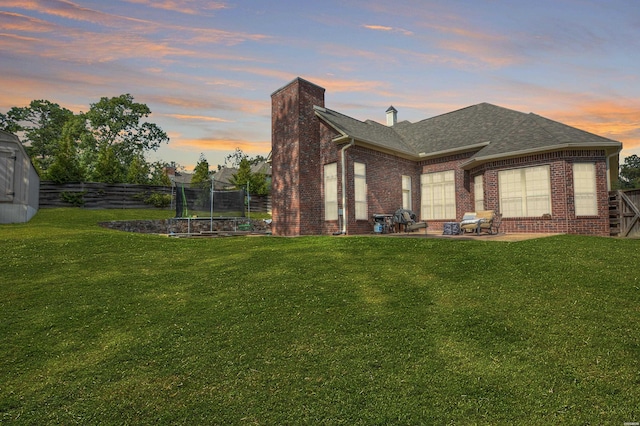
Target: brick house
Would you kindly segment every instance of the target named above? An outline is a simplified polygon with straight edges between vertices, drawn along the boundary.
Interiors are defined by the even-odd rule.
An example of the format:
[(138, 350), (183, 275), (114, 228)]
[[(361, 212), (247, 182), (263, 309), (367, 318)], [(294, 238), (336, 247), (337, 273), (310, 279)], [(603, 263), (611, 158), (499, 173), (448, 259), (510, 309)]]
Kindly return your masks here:
[(372, 232), (372, 214), (390, 214), (400, 208), (412, 210), (435, 231), (441, 230), (445, 222), (459, 221), (466, 211), (495, 210), (503, 216), (500, 232), (521, 233), (528, 232), (609, 235), (608, 193), (617, 176), (621, 143), (553, 121), (532, 113), (527, 114), (485, 103), (475, 105), (414, 123), (397, 120), (398, 111), (391, 106), (386, 112), (386, 125), (369, 120), (361, 121), (324, 107), (324, 88), (300, 78), (296, 79), (272, 94), (272, 178), (273, 234), (278, 235), (364, 234)]

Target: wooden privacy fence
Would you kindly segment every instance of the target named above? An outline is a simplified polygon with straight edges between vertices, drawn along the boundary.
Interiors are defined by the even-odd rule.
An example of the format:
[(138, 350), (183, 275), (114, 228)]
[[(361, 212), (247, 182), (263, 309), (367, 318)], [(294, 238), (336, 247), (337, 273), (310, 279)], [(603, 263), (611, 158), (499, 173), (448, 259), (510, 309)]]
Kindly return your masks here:
[[(40, 183), (39, 200), (39, 208), (48, 208), (77, 206), (92, 209), (130, 209), (161, 208), (169, 210), (175, 209), (175, 188), (166, 186), (159, 186), (128, 184), (86, 183), (87, 182), (59, 184), (46, 181)], [(250, 206), (251, 212), (271, 212), (270, 196), (263, 196), (251, 195), (250, 200)]]
[(640, 237), (640, 189), (623, 191), (621, 190), (610, 192), (610, 227), (612, 236), (635, 238)]

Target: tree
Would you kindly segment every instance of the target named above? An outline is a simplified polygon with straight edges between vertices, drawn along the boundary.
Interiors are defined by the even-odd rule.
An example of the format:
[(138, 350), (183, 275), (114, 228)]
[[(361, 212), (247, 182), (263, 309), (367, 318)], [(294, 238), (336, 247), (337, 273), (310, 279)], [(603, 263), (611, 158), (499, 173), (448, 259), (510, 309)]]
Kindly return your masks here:
[(100, 176), (108, 176), (111, 181), (119, 175), (121, 180), (127, 177), (126, 171), (131, 163), (140, 159), (146, 152), (157, 150), (161, 145), (169, 141), (167, 134), (155, 124), (141, 121), (150, 115), (151, 111), (147, 105), (140, 103), (136, 103), (130, 94), (125, 94), (111, 98), (102, 97), (99, 102), (91, 105), (89, 111), (83, 115), (92, 138), (87, 139), (83, 145), (83, 151), (84, 161), (88, 164), (94, 164), (96, 169), (100, 167), (101, 171), (93, 174), (96, 178)]
[(64, 126), (74, 115), (71, 111), (47, 100), (34, 100), (26, 107), (12, 107), (7, 114), (0, 117), (0, 124), (4, 130), (14, 133), (20, 133), (21, 140), (32, 161), (43, 175), (54, 160), (54, 154), (57, 149)]
[(248, 157), (238, 146), (233, 153), (226, 156), (225, 159), (225, 166), (227, 167), (238, 168), (242, 160)]
[(634, 154), (625, 158), (624, 164), (621, 165), (620, 170), (619, 179), (623, 188), (640, 188), (640, 157)]
[(110, 145), (102, 148), (98, 154), (92, 174), (90, 176), (91, 180), (95, 182), (114, 183), (122, 183), (124, 180), (124, 167), (122, 163), (120, 163), (116, 157), (115, 151)]
[(85, 171), (81, 164), (77, 151), (77, 142), (83, 132), (82, 121), (75, 118), (69, 119), (63, 128), (61, 137), (59, 141), (54, 160), (44, 175), (46, 179), (59, 183), (74, 182), (79, 182), (85, 180)]
[(127, 183), (138, 184), (149, 184), (150, 167), (142, 155), (137, 155), (129, 165), (127, 172), (126, 179), (125, 179)]
[(203, 154), (201, 153), (197, 164), (194, 170), (194, 174), (191, 180), (192, 184), (202, 188), (210, 189), (211, 185), (211, 176), (209, 170), (209, 166), (208, 162)]
[(150, 178), (149, 183), (150, 185), (165, 186), (171, 186), (171, 181), (168, 176), (166, 172), (166, 167), (172, 167), (176, 168), (175, 164), (164, 163), (160, 161), (157, 161), (149, 164), (150, 172)]
[(266, 195), (268, 192), (268, 187), (266, 177), (263, 173), (253, 173), (251, 170), (251, 161), (245, 157), (240, 162), (237, 173), (233, 175), (230, 181), (237, 189), (247, 189), (247, 182), (249, 185), (249, 193), (257, 195)]
[[(238, 168), (240, 164), (243, 159), (247, 159), (251, 165), (256, 165), (267, 160), (263, 155), (257, 155), (253, 158), (244, 153), (239, 147), (236, 147), (235, 151), (225, 157), (225, 166), (229, 167)], [(218, 170), (220, 170), (222, 166), (218, 166)]]

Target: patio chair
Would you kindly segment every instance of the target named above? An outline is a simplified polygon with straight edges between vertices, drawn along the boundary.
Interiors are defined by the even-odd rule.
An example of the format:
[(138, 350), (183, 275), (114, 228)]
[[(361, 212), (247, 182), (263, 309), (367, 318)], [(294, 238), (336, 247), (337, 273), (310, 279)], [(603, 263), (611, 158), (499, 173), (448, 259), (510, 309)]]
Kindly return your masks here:
[(415, 215), (412, 215), (406, 210), (402, 212), (402, 216), (405, 222), (405, 232), (412, 232), (416, 230), (424, 228), (426, 234), (428, 226), (427, 222), (415, 222)]
[(493, 210), (484, 210), (476, 212), (466, 212), (460, 225), (461, 232), (474, 232), (479, 235), (481, 231), (485, 231), (490, 234), (493, 233), (492, 229), (494, 222), (495, 215)]

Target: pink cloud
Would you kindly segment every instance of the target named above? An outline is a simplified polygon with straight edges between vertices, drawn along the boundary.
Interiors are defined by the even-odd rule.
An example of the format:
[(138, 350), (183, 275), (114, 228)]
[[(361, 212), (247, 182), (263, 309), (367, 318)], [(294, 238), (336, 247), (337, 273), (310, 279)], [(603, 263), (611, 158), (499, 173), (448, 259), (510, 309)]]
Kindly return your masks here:
[(394, 33), (398, 33), (402, 34), (406, 36), (410, 36), (414, 33), (410, 31), (402, 28), (397, 28), (388, 26), (368, 24), (364, 24), (366, 25), (362, 25), (363, 28), (376, 31), (390, 32)]
[(135, 4), (140, 4), (151, 7), (181, 13), (195, 15), (200, 14), (204, 11), (212, 11), (226, 9), (229, 7), (227, 4), (219, 2), (209, 1), (205, 2), (192, 0), (126, 0), (127, 2)]
[[(219, 43), (229, 45), (233, 45), (247, 41), (261, 41), (271, 38), (265, 35), (226, 31), (213, 28), (204, 28), (181, 26), (175, 25), (169, 22), (158, 22), (126, 16), (111, 14), (83, 7), (70, 1), (64, 0), (34, 0), (28, 1), (8, 0), (8, 4), (3, 6), (19, 9), (34, 11), (44, 14), (82, 22), (88, 22), (102, 26), (121, 29), (127, 31), (122, 35), (130, 37), (134, 34), (148, 34), (160, 31), (165, 33), (173, 31), (177, 34), (175, 40), (190, 44), (209, 43)], [(146, 5), (154, 4), (178, 7), (182, 2), (173, 2), (167, 1), (158, 3), (144, 0)], [(214, 8), (221, 3), (213, 3), (204, 9)]]
[(630, 149), (640, 148), (640, 103), (636, 102), (630, 103), (620, 103), (609, 100), (602, 100), (602, 101), (586, 103), (578, 106), (575, 110), (563, 113), (557, 113), (558, 120), (581, 129), (622, 142), (625, 150)]
[(198, 115), (182, 114), (162, 114), (162, 115), (184, 121), (200, 121), (211, 122), (228, 123), (235, 122), (232, 120), (228, 120), (216, 117)]
[(271, 150), (271, 141), (249, 141), (237, 139), (214, 139), (210, 138), (188, 139), (179, 138), (177, 139), (172, 139), (170, 143), (171, 147), (175, 149), (190, 151), (196, 150), (205, 151), (216, 151), (233, 152), (237, 147), (247, 154), (263, 154)]

